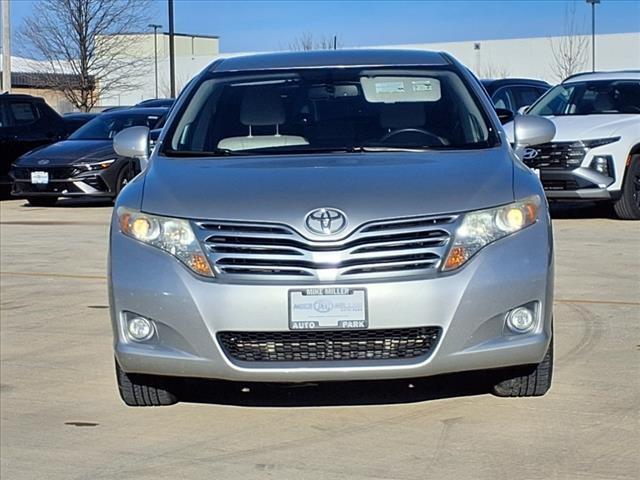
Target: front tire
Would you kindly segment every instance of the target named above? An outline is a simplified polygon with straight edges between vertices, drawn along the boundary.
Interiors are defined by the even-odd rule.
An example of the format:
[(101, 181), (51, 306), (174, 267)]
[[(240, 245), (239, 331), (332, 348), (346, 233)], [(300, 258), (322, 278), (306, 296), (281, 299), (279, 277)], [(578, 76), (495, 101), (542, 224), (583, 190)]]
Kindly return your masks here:
[(132, 164), (126, 164), (121, 170), (118, 175), (116, 182), (115, 192), (117, 197), (121, 191), (135, 176), (134, 170)]
[(502, 373), (497, 382), (493, 387), (493, 394), (500, 397), (529, 397), (545, 395), (551, 387), (553, 368), (553, 336), (545, 356), (541, 363), (533, 367), (523, 367), (508, 370)]
[(32, 206), (37, 207), (50, 207), (55, 205), (59, 197), (53, 197), (45, 196), (47, 197), (42, 197), (27, 197), (26, 199), (28, 203)]
[(123, 371), (116, 361), (115, 365), (117, 380), (120, 396), (126, 405), (134, 407), (157, 406), (165, 406), (172, 405), (178, 402), (176, 395), (170, 390), (171, 386), (169, 381), (165, 378), (151, 375), (133, 374), (129, 374)]
[(620, 219), (629, 220), (636, 220), (640, 219), (640, 155), (636, 154), (631, 156), (631, 162), (627, 171), (623, 185), (622, 192), (620, 199), (614, 203), (614, 209), (616, 214)]

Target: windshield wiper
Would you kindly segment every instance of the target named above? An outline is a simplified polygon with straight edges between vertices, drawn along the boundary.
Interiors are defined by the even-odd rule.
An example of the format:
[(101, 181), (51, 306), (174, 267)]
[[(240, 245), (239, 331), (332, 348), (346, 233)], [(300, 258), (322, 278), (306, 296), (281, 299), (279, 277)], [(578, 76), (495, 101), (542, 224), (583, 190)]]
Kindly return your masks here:
[(250, 153), (246, 151), (236, 151), (228, 149), (218, 149), (220, 148), (208, 151), (182, 150), (166, 149), (161, 152), (166, 156), (175, 157), (217, 157), (221, 156), (244, 155), (249, 155)]

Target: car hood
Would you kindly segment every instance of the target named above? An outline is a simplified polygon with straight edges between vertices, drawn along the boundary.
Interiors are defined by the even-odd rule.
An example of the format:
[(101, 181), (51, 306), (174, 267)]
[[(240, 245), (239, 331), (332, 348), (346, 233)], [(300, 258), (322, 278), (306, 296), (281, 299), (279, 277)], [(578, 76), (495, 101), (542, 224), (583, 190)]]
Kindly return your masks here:
[(639, 118), (637, 114), (599, 114), (595, 115), (581, 115), (551, 116), (545, 117), (552, 121), (556, 127), (556, 134), (553, 141), (572, 141), (605, 138), (615, 136), (617, 131), (631, 124), (639, 124)]
[[(113, 149), (112, 140), (67, 140), (35, 149), (20, 157), (16, 163), (22, 166), (47, 166), (66, 165), (80, 162), (105, 160), (117, 157)], [(43, 164), (44, 159), (49, 161)]]
[(502, 147), (487, 150), (423, 153), (366, 153), (362, 154), (249, 157), (227, 157), (215, 159), (154, 158), (146, 174), (142, 204), (143, 212), (193, 219), (232, 220), (285, 223), (303, 232), (304, 218), (312, 209), (330, 207), (342, 210), (348, 218), (348, 227), (341, 236), (347, 235), (355, 228), (365, 222), (376, 219), (459, 212), (484, 208), (513, 201), (513, 160)]

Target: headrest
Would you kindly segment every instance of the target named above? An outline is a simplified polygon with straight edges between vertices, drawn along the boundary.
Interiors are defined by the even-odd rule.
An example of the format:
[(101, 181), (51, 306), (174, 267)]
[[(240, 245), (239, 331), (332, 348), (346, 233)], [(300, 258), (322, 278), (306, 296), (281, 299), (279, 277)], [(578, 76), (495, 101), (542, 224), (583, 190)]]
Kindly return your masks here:
[(240, 120), (242, 124), (254, 126), (277, 125), (284, 123), (285, 117), (284, 105), (278, 91), (272, 88), (254, 88), (247, 89), (241, 102)]
[(611, 111), (613, 108), (613, 103), (610, 94), (607, 92), (601, 92), (597, 94), (594, 100), (593, 107), (595, 112)]
[(381, 105), (380, 122), (383, 127), (393, 129), (419, 127), (424, 126), (426, 119), (424, 107), (422, 103), (404, 103), (400, 102), (398, 103)]

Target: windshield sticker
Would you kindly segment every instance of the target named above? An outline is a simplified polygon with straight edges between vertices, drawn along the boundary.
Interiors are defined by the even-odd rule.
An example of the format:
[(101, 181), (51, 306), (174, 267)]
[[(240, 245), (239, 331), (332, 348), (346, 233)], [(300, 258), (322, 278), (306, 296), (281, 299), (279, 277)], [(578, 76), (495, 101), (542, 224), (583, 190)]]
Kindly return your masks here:
[(403, 93), (405, 90), (404, 82), (375, 82), (375, 89), (377, 94), (392, 93)]
[(434, 78), (416, 77), (361, 77), (360, 81), (365, 98), (368, 102), (375, 103), (421, 102), (435, 102), (441, 99), (441, 90), (440, 81)]

